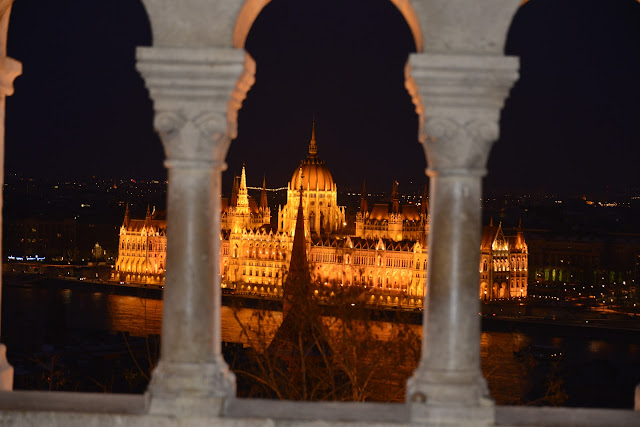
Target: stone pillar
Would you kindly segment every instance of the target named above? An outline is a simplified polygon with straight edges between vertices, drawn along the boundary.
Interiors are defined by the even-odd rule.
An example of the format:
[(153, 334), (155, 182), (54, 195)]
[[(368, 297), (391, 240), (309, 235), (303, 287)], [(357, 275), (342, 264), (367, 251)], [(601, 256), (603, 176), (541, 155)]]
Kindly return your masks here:
[[(5, 97), (13, 94), (14, 90), (13, 83), (16, 77), (22, 73), (22, 64), (18, 61), (6, 56), (6, 40), (12, 1), (0, 0), (0, 212), (2, 212), (3, 192), (4, 185), (5, 121)], [(6, 346), (0, 343), (0, 391), (10, 391), (13, 387), (13, 378), (14, 370), (6, 358)], [(0, 214), (0, 235), (2, 228), (2, 217)], [(0, 298), (2, 293), (1, 278), (0, 276)], [(1, 252), (1, 243), (2, 239), (0, 237), (0, 254)]]
[(480, 366), (480, 324), (478, 290), (480, 284), (478, 267), (481, 241), (481, 182), (491, 146), (498, 136), (500, 111), (512, 85), (517, 78), (518, 59), (513, 57), (482, 55), (414, 54), (410, 58), (407, 70), (407, 88), (414, 98), (421, 121), (420, 136), (426, 150), (430, 183), (430, 232), (428, 238), (428, 273), (423, 328), (422, 354), (420, 364), (407, 384), (407, 401), (411, 407), (413, 420), (429, 424), (488, 425), (494, 422), (494, 410)]
[(224, 400), (235, 396), (235, 378), (223, 359), (221, 352), (221, 300), (219, 267), (221, 171), (226, 167), (224, 161), (230, 141), (236, 136), (235, 114), (246, 91), (238, 90), (236, 84), (243, 71), (244, 51), (232, 49), (204, 48), (199, 49), (150, 47), (137, 49), (137, 67), (143, 76), (154, 103), (155, 115), (154, 125), (160, 134), (164, 146), (168, 171), (167, 258), (164, 296), (160, 361), (153, 372), (148, 392), (151, 413), (184, 416), (215, 416), (220, 414)]

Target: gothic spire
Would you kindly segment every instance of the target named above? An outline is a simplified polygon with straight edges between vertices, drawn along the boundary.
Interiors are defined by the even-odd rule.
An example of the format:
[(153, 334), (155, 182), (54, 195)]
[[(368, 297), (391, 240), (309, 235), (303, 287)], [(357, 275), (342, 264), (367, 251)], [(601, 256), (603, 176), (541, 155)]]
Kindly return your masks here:
[(240, 190), (246, 190), (246, 179), (245, 166), (243, 162), (243, 165), (241, 175)]
[(315, 137), (315, 114), (313, 119), (312, 126), (312, 134), (310, 143), (309, 148), (309, 156), (314, 158), (317, 154), (317, 145)]
[(293, 304), (303, 302), (311, 297), (310, 292), (310, 275), (309, 266), (306, 254), (306, 245), (303, 206), (302, 192), (301, 188), (293, 242), (289, 270), (284, 285), (283, 318), (288, 314)]
[(240, 186), (238, 190), (237, 201), (237, 208), (241, 209), (242, 213), (248, 213), (249, 200), (246, 182), (246, 175), (244, 163), (243, 165), (240, 180)]
[(361, 196), (360, 211), (364, 216), (368, 211), (367, 197), (366, 186), (366, 178), (363, 182), (363, 187)]
[(124, 217), (123, 225), (126, 226), (129, 224), (130, 220), (130, 212), (129, 205), (127, 202), (126, 207)]
[(268, 204), (266, 186), (266, 175), (264, 175), (263, 178), (263, 184), (261, 194), (260, 204), (260, 208), (264, 209), (268, 208)]
[(392, 190), (391, 200), (392, 202), (392, 213), (398, 213), (400, 212), (399, 203), (398, 188), (398, 184), (399, 184), (397, 180), (394, 180)]
[(231, 192), (230, 206), (232, 207), (236, 207), (237, 205), (238, 185), (238, 177), (236, 174), (233, 179), (232, 194)]
[(428, 199), (428, 186), (426, 182), (425, 183), (421, 200), (421, 212), (422, 218), (426, 220), (427, 215), (429, 214)]

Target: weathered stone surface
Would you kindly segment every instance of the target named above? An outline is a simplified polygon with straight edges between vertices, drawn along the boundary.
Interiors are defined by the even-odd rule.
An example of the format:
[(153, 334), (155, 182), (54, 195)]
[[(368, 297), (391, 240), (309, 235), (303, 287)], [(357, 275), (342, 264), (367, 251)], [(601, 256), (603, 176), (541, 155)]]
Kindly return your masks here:
[(491, 425), (494, 419), (493, 404), (480, 368), (480, 326), (477, 284), (479, 280), (478, 263), (480, 258), (482, 177), (485, 173), (486, 164), (491, 146), (499, 134), (498, 120), (503, 103), (517, 77), (518, 59), (500, 56), (426, 53), (411, 56), (407, 70), (407, 88), (412, 96), (421, 119), (420, 138), (425, 147), (430, 185), (431, 224), (428, 244), (429, 248), (427, 291), (423, 325), (422, 356), (419, 366), (407, 384), (407, 394), (412, 420), (429, 425)]
[(245, 55), (240, 50), (224, 49), (140, 48), (138, 52), (138, 65), (154, 102), (155, 118), (154, 124), (160, 134), (167, 158), (165, 163), (169, 170), (167, 210), (167, 262), (163, 310), (161, 360), (152, 375), (149, 391), (150, 413), (186, 417), (214, 417), (221, 413), (225, 399), (235, 395), (235, 377), (221, 356), (220, 311), (219, 238), (221, 175), (228, 146), (236, 131), (235, 118), (228, 120), (230, 98), (237, 95), (236, 84), (244, 69)]
[(170, 0), (143, 0), (148, 15), (151, 23), (154, 46), (179, 47), (201, 47), (205, 46), (232, 47), (232, 36), (236, 18), (242, 6), (243, 2), (239, 0), (182, 0), (178, 2)]
[(424, 52), (454, 52), (466, 54), (502, 54), (506, 35), (513, 16), (523, 0), (485, 0), (481, 1), (465, 0), (410, 0), (418, 17), (424, 41)]

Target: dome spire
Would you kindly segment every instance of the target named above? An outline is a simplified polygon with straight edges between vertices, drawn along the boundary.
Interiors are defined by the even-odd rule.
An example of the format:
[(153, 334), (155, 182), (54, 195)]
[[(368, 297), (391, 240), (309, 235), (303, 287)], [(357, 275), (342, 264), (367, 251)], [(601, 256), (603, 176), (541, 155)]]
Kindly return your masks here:
[(317, 146), (315, 136), (315, 115), (314, 113), (312, 124), (312, 134), (310, 143), (309, 148), (309, 156), (313, 157), (317, 155)]

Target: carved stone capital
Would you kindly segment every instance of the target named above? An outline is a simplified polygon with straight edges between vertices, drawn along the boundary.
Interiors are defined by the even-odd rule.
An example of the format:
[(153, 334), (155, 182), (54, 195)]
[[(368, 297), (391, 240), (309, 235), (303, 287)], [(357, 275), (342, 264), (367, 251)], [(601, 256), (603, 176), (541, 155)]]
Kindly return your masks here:
[(144, 47), (137, 50), (137, 67), (144, 78), (151, 97), (154, 102), (155, 117), (154, 124), (160, 135), (165, 149), (168, 167), (189, 167), (217, 165), (224, 169), (224, 161), (230, 142), (237, 134), (237, 110), (241, 104), (237, 100), (236, 87), (245, 67), (245, 54), (242, 50), (215, 48), (176, 48)]
[(430, 54), (412, 54), (406, 69), (406, 86), (416, 106), (416, 111), (420, 116), (419, 140), (425, 145), (430, 173), (435, 174), (483, 174), (492, 143), (499, 137), (499, 120), (500, 112), (512, 86), (518, 77), (518, 58), (501, 56)]

